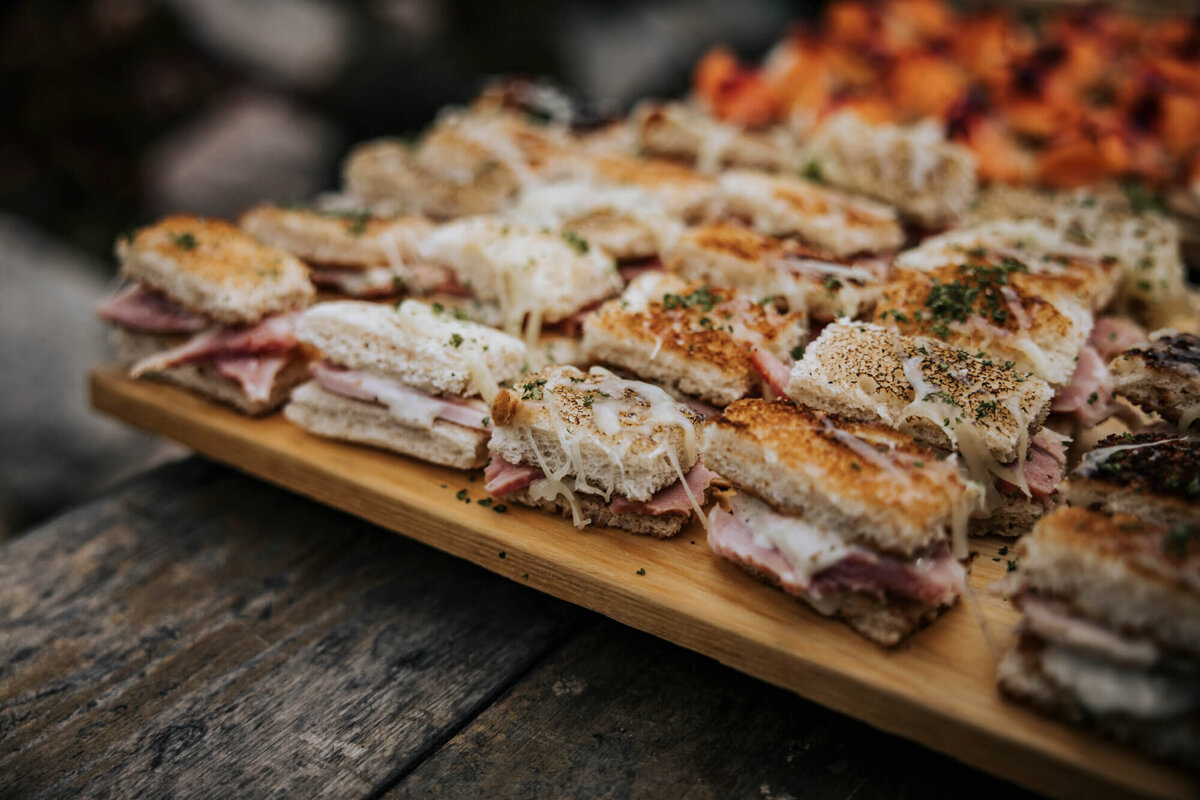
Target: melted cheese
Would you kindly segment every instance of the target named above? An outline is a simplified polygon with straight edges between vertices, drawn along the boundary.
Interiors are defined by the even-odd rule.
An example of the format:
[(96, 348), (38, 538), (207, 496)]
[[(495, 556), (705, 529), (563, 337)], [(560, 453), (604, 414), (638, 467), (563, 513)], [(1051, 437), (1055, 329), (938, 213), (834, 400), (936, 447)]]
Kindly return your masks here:
[(684, 229), (683, 225), (670, 217), (661, 198), (643, 188), (632, 186), (605, 186), (583, 180), (540, 185), (523, 192), (517, 203), (507, 214), (509, 218), (536, 228), (559, 230), (571, 222), (598, 213), (608, 213), (629, 219), (646, 228), (653, 235), (660, 253), (669, 252)]
[(1122, 668), (1112, 663), (1088, 657), (1060, 645), (1048, 644), (1041, 654), (1041, 666), (1044, 673), (1057, 684), (1072, 691), (1080, 703), (1092, 712), (1102, 714), (1113, 713), (1151, 719), (1171, 717), (1187, 713), (1200, 705), (1200, 696), (1194, 683), (1138, 669)]
[(817, 526), (802, 516), (781, 514), (766, 503), (748, 494), (739, 493), (730, 500), (730, 510), (752, 530), (755, 545), (767, 549), (776, 549), (781, 553), (802, 583), (807, 585), (815, 575), (840, 561), (856, 550), (863, 550), (847, 543), (843, 538), (828, 530)]

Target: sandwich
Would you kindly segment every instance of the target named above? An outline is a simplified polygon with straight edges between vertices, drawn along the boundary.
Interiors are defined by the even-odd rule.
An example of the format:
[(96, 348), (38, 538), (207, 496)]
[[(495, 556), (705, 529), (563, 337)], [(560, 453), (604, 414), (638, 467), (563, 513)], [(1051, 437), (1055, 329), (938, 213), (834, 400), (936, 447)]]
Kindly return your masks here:
[(116, 250), (121, 276), (130, 283), (97, 309), (100, 317), (115, 325), (114, 342), (132, 377), (152, 376), (215, 399), (251, 415), (267, 413), (282, 404), (293, 387), (307, 378), (308, 355), (294, 335), (296, 312), (310, 304), (316, 294), (303, 264), (289, 253), (266, 245), (227, 222), (182, 215), (168, 217), (118, 240)]
[(241, 228), (267, 244), (291, 253), (310, 266), (310, 280), (318, 287), (352, 297), (384, 297), (409, 291), (424, 293), (438, 288), (447, 279), (443, 272), (423, 265), (417, 254), (420, 243), (435, 229), (431, 221), (419, 216), (382, 217), (366, 211), (333, 211), (268, 204), (262, 204), (244, 213), (239, 222)]
[(427, 263), (446, 269), (474, 299), (497, 310), (498, 321), (508, 333), (519, 334), (524, 330), (528, 346), (534, 347), (543, 325), (561, 323), (591, 306), (618, 293), (624, 285), (613, 258), (572, 232), (557, 233), (529, 227), (497, 217), (474, 217), (442, 225), (426, 239), (420, 253)]
[(714, 177), (702, 174), (682, 164), (662, 159), (645, 159), (624, 155), (602, 154), (592, 155), (580, 154), (575, 177), (603, 186), (639, 188), (658, 198), (668, 217), (691, 223), (699, 221), (711, 213), (718, 196), (718, 182)]
[(928, 228), (943, 226), (954, 222), (967, 213), (977, 188), (974, 157), (966, 147), (946, 139), (941, 123), (930, 118), (913, 125), (869, 124), (851, 110), (829, 116), (806, 143), (806, 152), (811, 168), (824, 181), (839, 188), (878, 199), (895, 207), (906, 217)]
[(1180, 432), (1186, 432), (1200, 420), (1200, 335), (1163, 331), (1155, 334), (1148, 344), (1130, 349), (1115, 357), (1108, 366), (1114, 378), (1113, 391), (1148, 412), (1156, 413), (1164, 419), (1177, 425)]
[(691, 227), (679, 236), (665, 261), (666, 268), (686, 279), (739, 289), (757, 298), (770, 298), (774, 304), (791, 311), (806, 312), (815, 322), (828, 322), (843, 316), (856, 317), (873, 305), (888, 268), (886, 261), (878, 258), (855, 259), (839, 258), (796, 241), (769, 236), (730, 222), (718, 222)]
[(670, 249), (683, 227), (680, 221), (670, 217), (663, 199), (638, 186), (612, 186), (581, 179), (538, 185), (525, 190), (505, 216), (513, 221), (532, 227), (570, 234), (597, 247), (616, 259), (622, 270), (658, 265), (660, 255)]
[(424, 214), (439, 219), (498, 212), (511, 204), (521, 189), (540, 181), (568, 175), (572, 161), (567, 132), (559, 125), (531, 123), (526, 116), (501, 109), (445, 112), (414, 146), (399, 140), (380, 140), (359, 145), (349, 154), (343, 170), (346, 191), (375, 212)]
[(998, 668), (999, 687), (1006, 696), (1060, 719), (1080, 724), (1194, 770), (1200, 763), (1200, 568), (1200, 528), (1193, 525), (1163, 525), (1125, 514), (1106, 515), (1080, 508), (1062, 508), (1038, 521), (1033, 533), (1017, 543), (1016, 571), (1010, 574), (1010, 595), (1023, 614), (1016, 646), (1003, 657)]
[(960, 452), (971, 478), (984, 486), (987, 495), (972, 532), (1018, 535), (1053, 503), (1066, 458), (1064, 438), (1042, 426), (1049, 412), (1054, 389), (1037, 377), (934, 339), (906, 336), (874, 324), (840, 321), (827, 326), (794, 366), (786, 392), (800, 404), (851, 419), (878, 422), (906, 433), (932, 447)]
[(745, 170), (731, 170), (720, 174), (716, 215), (720, 217), (748, 220), (755, 231), (774, 236), (794, 236), (809, 244), (825, 250), (837, 256), (893, 251), (903, 245), (905, 234), (893, 208), (874, 201), (834, 190), (800, 178), (777, 176)]
[(777, 400), (746, 399), (735, 402), (705, 427), (704, 463), (732, 483), (737, 491), (726, 507), (712, 509), (708, 541), (713, 551), (757, 577), (810, 604), (822, 614), (841, 618), (860, 634), (882, 645), (893, 645), (955, 603), (965, 589), (967, 516), (980, 498), (980, 488), (960, 475), (956, 455), (948, 457), (904, 434), (875, 423), (857, 422)]
[(747, 129), (715, 119), (701, 110), (679, 102), (657, 102), (647, 101), (638, 105), (632, 113), (630, 122), (635, 134), (638, 151), (648, 156), (682, 161), (695, 166), (699, 172), (715, 173), (730, 166), (774, 172), (781, 172), (796, 167), (798, 157), (794, 138), (785, 128)]
[(491, 429), (488, 402), (498, 390), (498, 382), (518, 378), (527, 360), (522, 341), (482, 325), (457, 319), (415, 300), (405, 300), (396, 307), (359, 301), (340, 301), (318, 304), (303, 314), (297, 327), (297, 338), (323, 355), (312, 367), (312, 379), (296, 390), (284, 413), (287, 419), (314, 434), (374, 446), (446, 466), (465, 469), (481, 467), (487, 462), (487, 445)]
[(1164, 525), (1200, 525), (1200, 441), (1167, 432), (1149, 430), (1133, 434), (1114, 434), (1100, 440), (1093, 449), (1085, 453), (1079, 465), (1072, 471), (1066, 493), (1067, 501), (1074, 505), (1110, 513), (1127, 513)]
[(524, 377), (496, 395), (490, 410), (494, 429), (490, 445), (491, 460), (485, 471), (485, 489), (495, 498), (570, 515), (576, 527), (597, 524), (662, 538), (674, 536), (694, 514), (702, 518), (708, 488), (714, 476), (700, 461), (700, 415), (653, 384), (623, 379), (598, 366), (584, 372), (572, 366), (553, 366)]
[(783, 313), (738, 291), (689, 282), (669, 273), (651, 272), (635, 279), (620, 298), (606, 302), (583, 320), (583, 348), (587, 358), (633, 374), (714, 407), (723, 407), (741, 397), (758, 396), (769, 390), (781, 396), (790, 376), (791, 364), (803, 349), (808, 330), (804, 312)]

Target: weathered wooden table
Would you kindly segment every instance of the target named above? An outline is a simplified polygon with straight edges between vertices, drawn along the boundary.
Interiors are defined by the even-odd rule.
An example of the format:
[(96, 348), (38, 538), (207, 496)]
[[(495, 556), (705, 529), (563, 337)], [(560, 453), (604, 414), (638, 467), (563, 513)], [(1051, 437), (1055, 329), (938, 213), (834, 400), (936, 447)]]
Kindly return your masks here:
[(727, 669), (710, 660), (578, 609), (401, 537), (196, 457), (151, 471), (89, 504), (0, 546), (0, 797), (625, 797), (732, 798), (867, 797), (1020, 796), (1020, 790)]

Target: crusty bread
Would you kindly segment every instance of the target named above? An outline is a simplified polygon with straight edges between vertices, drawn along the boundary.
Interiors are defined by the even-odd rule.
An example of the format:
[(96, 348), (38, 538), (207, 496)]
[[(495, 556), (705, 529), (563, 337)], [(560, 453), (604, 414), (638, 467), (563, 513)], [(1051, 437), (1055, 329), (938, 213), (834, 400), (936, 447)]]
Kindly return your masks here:
[[(675, 536), (689, 519), (692, 515), (655, 515), (627, 512), (614, 512), (601, 497), (576, 492), (576, 498), (583, 518), (590, 519), (590, 524), (621, 529), (635, 533), (663, 539)], [(560, 494), (551, 499), (543, 498), (533, 498), (528, 488), (510, 493), (504, 497), (505, 502), (517, 502), (532, 507), (559, 513), (565, 516), (572, 516), (571, 505), (567, 498)]]
[[(1080, 350), (1086, 342), (1092, 326), (1092, 313), (1085, 304), (1060, 289), (1053, 280), (1025, 271), (1025, 263), (1006, 257), (1002, 259), (979, 257), (929, 270), (897, 269), (882, 290), (874, 314), (882, 324), (908, 336), (937, 337), (952, 347), (985, 355), (998, 363), (1012, 362), (1017, 370), (1030, 372), (1058, 389), (1071, 383)], [(945, 298), (953, 296), (953, 303), (946, 309)], [(966, 293), (975, 293), (970, 301), (962, 299)]]
[(406, 300), (397, 307), (360, 301), (339, 301), (318, 304), (304, 313), (297, 327), (297, 338), (322, 352), (328, 360), (351, 369), (373, 372), (433, 394), (455, 396), (468, 396), (478, 393), (474, 374), (478, 365), (483, 364), (496, 382), (516, 379), (527, 362), (526, 348), (520, 340), (481, 324), (458, 319), (415, 300)]
[(974, 157), (969, 149), (946, 139), (940, 122), (929, 118), (916, 125), (868, 124), (852, 111), (844, 111), (825, 119), (808, 144), (809, 154), (819, 169), (822, 180), (840, 188), (872, 197), (895, 206), (907, 217), (928, 227), (943, 226), (956, 220), (966, 213), (977, 189)]
[(117, 252), (122, 275), (162, 292), (182, 306), (224, 324), (235, 325), (253, 323), (268, 315), (301, 308), (311, 303), (316, 294), (304, 264), (287, 252), (260, 243), (253, 237), (227, 222), (177, 214), (140, 229), (130, 237), (118, 239)]
[[(287, 400), (293, 389), (309, 378), (309, 361), (305, 355), (297, 353), (278, 374), (267, 398), (263, 400), (250, 399), (237, 382), (219, 375), (211, 361), (192, 362), (149, 373), (145, 377), (164, 381), (228, 405), (249, 416), (260, 416), (276, 410)], [(118, 359), (124, 364), (130, 364), (168, 348), (181, 344), (187, 337), (139, 333), (118, 327), (112, 331), (112, 340), (118, 352)]]
[[(861, 635), (880, 645), (892, 647), (914, 632), (928, 624), (943, 611), (941, 606), (931, 606), (912, 600), (878, 595), (873, 593), (848, 591), (839, 594), (823, 597), (819, 603), (806, 595), (791, 595), (806, 602), (820, 613), (840, 619)], [(763, 583), (779, 588), (779, 576), (764, 572), (736, 557), (728, 557), (731, 562)]]
[(289, 208), (263, 203), (245, 212), (238, 221), (242, 228), (265, 243), (291, 253), (309, 264), (346, 269), (365, 269), (382, 266), (400, 267), (416, 262), (419, 243), (433, 230), (433, 224), (426, 218), (419, 216), (385, 217), (364, 212), (329, 212), (306, 208)]
[(744, 170), (729, 170), (720, 175), (719, 215), (752, 220), (753, 227), (763, 233), (780, 236), (797, 236), (836, 255), (883, 252), (899, 248), (904, 243), (904, 232), (893, 208), (874, 201), (836, 191), (796, 177), (775, 176)]
[(519, 330), (525, 314), (540, 315), (544, 322), (559, 321), (592, 304), (618, 293), (624, 285), (612, 257), (595, 248), (587, 247), (567, 236), (530, 228), (498, 218), (476, 217), (443, 225), (425, 241), (421, 254), (431, 263), (447, 268), (482, 302), (498, 301), (505, 316), (506, 329)]
[(760, 393), (762, 382), (745, 337), (761, 338), (761, 347), (788, 365), (792, 359), (790, 353), (804, 342), (808, 331), (804, 313), (783, 314), (768, 306), (754, 302), (734, 290), (716, 288), (697, 283), (690, 284), (671, 274), (650, 272), (634, 280), (620, 299), (609, 301), (584, 319), (584, 352), (595, 361), (611, 365), (718, 406), (725, 406), (740, 397)]
[(635, 133), (639, 152), (649, 156), (679, 160), (694, 164), (703, 172), (714, 172), (725, 167), (740, 167), (777, 172), (784, 171), (795, 166), (797, 157), (793, 136), (782, 128), (747, 130), (716, 120), (698, 109), (679, 102), (643, 101), (631, 113), (630, 123)]
[(931, 271), (942, 270), (946, 265), (967, 262), (995, 264), (1012, 258), (1023, 264), (1030, 274), (1039, 276), (1039, 285), (1076, 298), (1094, 311), (1106, 307), (1113, 297), (1121, 280), (1120, 267), (1117, 258), (1065, 238), (1063, 232), (1038, 220), (1005, 218), (979, 223), (926, 238), (918, 245), (897, 255), (895, 262), (897, 268)]
[[(936, 340), (909, 337), (869, 323), (837, 322), (826, 327), (819, 338), (806, 348), (803, 358), (795, 364), (787, 394), (802, 404), (855, 419), (881, 421), (935, 447), (952, 449), (953, 442), (946, 430), (968, 425), (978, 433), (991, 458), (1004, 465), (1017, 458), (1023, 431), (1031, 438), (1040, 428), (1049, 412), (1053, 389), (1043, 381), (951, 347)], [(904, 369), (906, 364), (919, 371), (924, 383), (920, 399)], [(916, 414), (910, 405), (916, 398), (937, 421)]]
[(288, 420), (313, 433), (326, 437), (370, 445), (446, 466), (463, 469), (483, 467), (487, 460), (488, 433), (438, 419), (427, 429), (409, 426), (400, 422), (384, 407), (334, 394), (312, 381), (296, 389), (283, 413)]
[(665, 261), (666, 268), (686, 279), (739, 289), (758, 299), (770, 297), (785, 304), (789, 310), (807, 311), (812, 319), (827, 322), (841, 316), (855, 317), (874, 303), (879, 287), (873, 271), (805, 246), (794, 240), (785, 240), (759, 233), (745, 227), (725, 222), (718, 222), (690, 228), (679, 236)]
[(582, 480), (605, 494), (619, 494), (635, 501), (648, 501), (656, 492), (681, 478), (698, 460), (700, 415), (651, 384), (621, 379), (599, 366), (585, 373), (571, 366), (553, 366), (528, 376), (498, 394), (492, 402), (493, 436), (490, 449), (511, 463), (534, 464), (548, 474), (560, 474)]
[(963, 522), (979, 498), (979, 489), (959, 475), (956, 458), (940, 460), (938, 452), (915, 441), (912, 437), (874, 423), (847, 421), (780, 400), (740, 399), (705, 426), (703, 459), (708, 467), (781, 511), (804, 514), (819, 528), (835, 531), (847, 540), (906, 557), (947, 540), (956, 517)]
[(1200, 761), (1200, 725), (1192, 715), (1165, 719), (1143, 719), (1120, 713), (1098, 713), (1084, 706), (1073, 689), (1057, 682), (1043, 670), (1041, 648), (1024, 642), (1007, 652), (998, 665), (997, 676), (1000, 689), (1006, 696), (1029, 705), (1050, 716), (1091, 727), (1116, 740), (1134, 745), (1156, 757), (1176, 762), (1185, 767), (1195, 770)]
[(1114, 393), (1119, 394), (1148, 412), (1153, 412), (1174, 423), (1188, 422), (1188, 427), (1196, 427), (1200, 420), (1200, 337), (1194, 334), (1165, 332), (1155, 335), (1148, 346), (1131, 349), (1113, 359), (1109, 366), (1114, 382)]
[(1038, 520), (1031, 535), (1018, 541), (1017, 554), (1021, 579), (1030, 590), (1068, 602), (1081, 614), (1112, 628), (1167, 644), (1171, 648), (1200, 656), (1200, 587), (1195, 578), (1200, 561), (1200, 539), (1179, 536), (1170, 528), (1121, 514), (1109, 516), (1080, 508), (1060, 508)]
[(1038, 500), (1019, 494), (1009, 494), (1005, 493), (1001, 495), (1002, 503), (987, 517), (975, 517), (970, 520), (970, 533), (974, 536), (994, 535), (1009, 538), (1016, 538), (1029, 533), (1038, 519), (1048, 512), (1044, 504)]
[(600, 155), (583, 160), (580, 175), (602, 185), (639, 187), (659, 198), (670, 217), (691, 222), (699, 220), (710, 213), (717, 197), (718, 185), (715, 179), (676, 162), (660, 159), (645, 159), (616, 155)]
[(1168, 526), (1188, 524), (1200, 526), (1200, 442), (1164, 433), (1115, 434), (1100, 440), (1072, 473), (1066, 492), (1067, 499), (1073, 505), (1109, 512), (1122, 512)]

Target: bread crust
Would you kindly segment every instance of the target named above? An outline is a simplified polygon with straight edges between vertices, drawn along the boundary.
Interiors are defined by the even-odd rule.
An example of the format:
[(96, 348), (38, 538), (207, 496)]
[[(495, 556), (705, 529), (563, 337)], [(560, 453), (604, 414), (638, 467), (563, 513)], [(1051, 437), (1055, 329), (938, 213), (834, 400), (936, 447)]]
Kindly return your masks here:
[(244, 230), (266, 243), (291, 253), (311, 265), (331, 268), (365, 270), (376, 267), (400, 268), (417, 262), (420, 242), (433, 230), (433, 223), (421, 216), (394, 217), (363, 213), (326, 212), (307, 208), (287, 208), (270, 204), (262, 204), (247, 211), (240, 217), (239, 224)]

